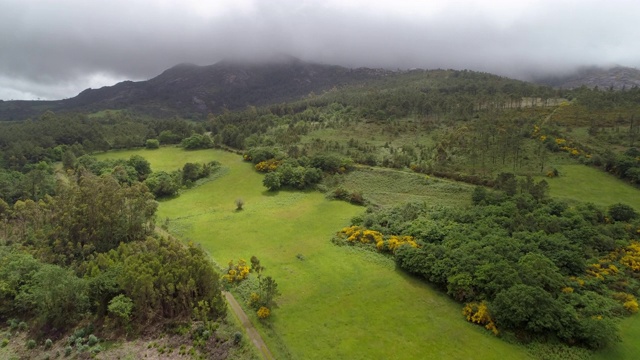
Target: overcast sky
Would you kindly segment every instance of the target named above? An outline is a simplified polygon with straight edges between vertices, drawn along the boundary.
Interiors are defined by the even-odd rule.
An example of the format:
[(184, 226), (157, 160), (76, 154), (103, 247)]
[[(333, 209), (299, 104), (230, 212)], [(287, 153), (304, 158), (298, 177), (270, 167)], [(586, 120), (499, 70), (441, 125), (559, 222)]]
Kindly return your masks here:
[(511, 0), (507, 1), (473, 0), (396, 0), (390, 1), (352, 0), (77, 0), (0, 0), (0, 99), (58, 99), (70, 97), (87, 88), (96, 88), (128, 79), (141, 80), (148, 79), (179, 63), (212, 64), (224, 58), (243, 57), (257, 58), (266, 54), (285, 53), (310, 61), (354, 67), (421, 68), (447, 68), (479, 70), (521, 78), (540, 73), (566, 71), (582, 65), (620, 65), (640, 68), (640, 0)]

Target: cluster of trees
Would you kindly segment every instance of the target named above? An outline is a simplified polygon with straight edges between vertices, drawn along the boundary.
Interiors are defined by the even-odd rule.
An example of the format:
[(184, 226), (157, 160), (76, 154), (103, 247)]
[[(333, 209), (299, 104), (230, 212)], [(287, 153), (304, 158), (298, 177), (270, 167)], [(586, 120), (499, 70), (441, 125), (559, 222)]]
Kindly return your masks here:
[(215, 319), (225, 312), (218, 275), (215, 271), (206, 253), (192, 244), (185, 245), (174, 239), (154, 235), (156, 203), (146, 187), (138, 181), (131, 184), (119, 181), (114, 175), (97, 176), (86, 170), (80, 170), (58, 184), (57, 194), (38, 200), (17, 201), (12, 207), (3, 202), (0, 212), (0, 285), (0, 318), (7, 319), (13, 318), (32, 322), (39, 331), (43, 333), (64, 331), (84, 319), (101, 322), (105, 317), (112, 326), (135, 327), (165, 318), (192, 316), (194, 309), (206, 307), (208, 319)]
[(394, 256), (399, 267), (440, 287), (456, 300), (469, 304), (466, 314), (470, 321), (481, 323), (494, 331), (512, 331), (521, 338), (557, 338), (569, 344), (578, 344), (592, 348), (602, 348), (617, 340), (617, 319), (638, 309), (635, 297), (639, 290), (638, 267), (630, 256), (640, 223), (637, 212), (627, 205), (617, 204), (604, 211), (591, 204), (582, 204), (570, 207), (566, 203), (544, 197), (545, 185), (525, 180), (518, 182), (514, 177), (504, 174), (495, 181), (499, 190), (476, 189), (473, 195), (474, 206), (466, 209), (435, 209), (423, 204), (412, 203), (388, 210), (372, 210), (354, 219), (351, 234), (380, 234), (379, 240), (401, 235), (415, 238), (415, 247), (408, 243), (397, 247)]
[(323, 173), (330, 174), (343, 173), (352, 169), (352, 164), (350, 159), (332, 154), (321, 154), (310, 157), (302, 156), (296, 158), (288, 156), (276, 148), (270, 147), (256, 147), (248, 150), (243, 156), (244, 159), (253, 163), (258, 171), (267, 173), (263, 179), (263, 183), (269, 190), (274, 191), (284, 187), (287, 188), (304, 189), (309, 188), (320, 182), (323, 177)]
[(620, 178), (628, 181), (634, 184), (640, 184), (640, 152), (637, 148), (633, 147), (621, 154), (617, 155), (610, 151), (606, 152), (601, 156), (592, 157), (591, 163)]

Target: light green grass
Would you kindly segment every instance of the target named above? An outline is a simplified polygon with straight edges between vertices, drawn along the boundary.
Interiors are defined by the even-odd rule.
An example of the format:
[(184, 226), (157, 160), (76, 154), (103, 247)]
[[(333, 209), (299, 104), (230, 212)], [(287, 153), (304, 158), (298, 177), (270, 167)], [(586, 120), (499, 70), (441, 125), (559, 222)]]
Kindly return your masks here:
[(200, 150), (193, 150), (187, 151), (174, 146), (168, 146), (153, 150), (141, 149), (114, 151), (94, 155), (99, 159), (103, 160), (107, 158), (112, 159), (128, 159), (133, 155), (139, 155), (145, 158), (151, 163), (153, 171), (171, 171), (181, 169), (185, 163), (189, 162), (194, 163), (203, 163), (212, 161), (217, 159), (224, 155), (235, 158), (239, 156), (233, 154), (220, 151), (215, 151), (210, 149)]
[(609, 360), (614, 359), (637, 359), (640, 355), (640, 315), (635, 315), (625, 319), (621, 322), (620, 331), (622, 338), (622, 342), (596, 353), (593, 357), (595, 359)]
[[(266, 192), (261, 184), (262, 177), (238, 156), (220, 151), (188, 152), (175, 148), (163, 148), (155, 151), (140, 150), (136, 152), (149, 159), (154, 169), (161, 169), (167, 166), (175, 167), (179, 161), (200, 161), (190, 156), (218, 160), (229, 170), (223, 177), (183, 193), (180, 197), (160, 203), (159, 219), (170, 218), (169, 228), (183, 238), (202, 244), (217, 262), (223, 264), (232, 259), (258, 257), (267, 269), (267, 273), (276, 279), (282, 294), (277, 300), (279, 307), (274, 312), (270, 328), (257, 324), (275, 358), (316, 359), (520, 359), (528, 357), (524, 348), (506, 343), (494, 337), (482, 328), (466, 322), (461, 313), (461, 306), (423, 282), (396, 270), (392, 260), (370, 253), (333, 245), (329, 240), (335, 231), (348, 224), (350, 218), (365, 210), (343, 202), (326, 200), (323, 194), (316, 192)], [(240, 196), (245, 200), (245, 210), (236, 213), (234, 201)], [(135, 152), (120, 152), (115, 155), (126, 158)], [(303, 254), (304, 260), (297, 259), (297, 254)]]
[(550, 195), (557, 198), (573, 201), (591, 202), (602, 207), (607, 207), (616, 203), (621, 202), (630, 205), (640, 212), (640, 190), (609, 174), (597, 169), (583, 165), (558, 165), (557, 168), (560, 174), (557, 178), (546, 179), (550, 186)]

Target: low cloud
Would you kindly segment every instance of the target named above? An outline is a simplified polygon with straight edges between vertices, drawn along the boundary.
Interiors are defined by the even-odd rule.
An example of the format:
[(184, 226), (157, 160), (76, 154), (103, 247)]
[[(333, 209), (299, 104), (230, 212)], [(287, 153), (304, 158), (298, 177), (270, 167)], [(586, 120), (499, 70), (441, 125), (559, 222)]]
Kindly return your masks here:
[(287, 53), (305, 60), (351, 67), (422, 68), (450, 68), (479, 70), (525, 79), (534, 75), (557, 74), (585, 65), (611, 65), (640, 67), (640, 48), (634, 45), (640, 35), (636, 17), (640, 12), (640, 3), (633, 1), (558, 0), (498, 1), (397, 1), (391, 2), (359, 1), (270, 1), (248, 0), (188, 1), (114, 0), (106, 2), (71, 0), (6, 0), (0, 18), (0, 99), (56, 99), (74, 96), (85, 88), (111, 85), (119, 81), (148, 79), (179, 63), (211, 64), (225, 58), (241, 57), (256, 59), (276, 53)]

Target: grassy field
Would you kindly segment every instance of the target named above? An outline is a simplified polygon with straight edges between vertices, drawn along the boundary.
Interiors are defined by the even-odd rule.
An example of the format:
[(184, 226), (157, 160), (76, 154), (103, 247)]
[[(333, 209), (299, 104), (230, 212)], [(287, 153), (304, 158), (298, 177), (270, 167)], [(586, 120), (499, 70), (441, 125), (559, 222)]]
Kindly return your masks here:
[(328, 181), (331, 188), (339, 186), (349, 191), (360, 191), (367, 200), (376, 205), (385, 207), (392, 206), (412, 201), (419, 201), (435, 206), (449, 206), (453, 207), (470, 205), (471, 194), (474, 187), (468, 184), (439, 179), (424, 175), (411, 172), (380, 168), (359, 167), (354, 171), (344, 175), (339, 175)]
[(560, 165), (556, 166), (560, 174), (558, 178), (546, 179), (550, 186), (550, 194), (551, 196), (571, 201), (576, 201), (591, 202), (597, 205), (604, 207), (620, 202), (625, 203), (640, 211), (640, 190), (611, 175), (597, 169), (583, 165)]
[[(463, 359), (521, 359), (529, 357), (525, 349), (499, 340), (480, 327), (466, 322), (461, 314), (461, 306), (421, 281), (396, 270), (393, 261), (377, 254), (334, 246), (329, 240), (336, 231), (349, 223), (349, 219), (365, 210), (343, 202), (327, 200), (322, 193), (282, 191), (269, 194), (261, 185), (262, 177), (236, 155), (220, 151), (208, 150), (189, 152), (176, 148), (163, 148), (155, 151), (141, 150), (110, 153), (101, 156), (128, 158), (134, 153), (147, 157), (155, 170), (174, 170), (185, 162), (219, 160), (227, 170), (224, 176), (183, 193), (177, 198), (162, 202), (159, 209), (159, 219), (169, 219), (169, 229), (184, 239), (201, 243), (218, 263), (224, 264), (230, 260), (256, 255), (267, 268), (267, 273), (276, 279), (282, 294), (270, 325), (258, 325), (276, 358), (313, 359), (423, 359), (428, 358)], [(245, 210), (235, 211), (234, 200), (243, 197)]]

